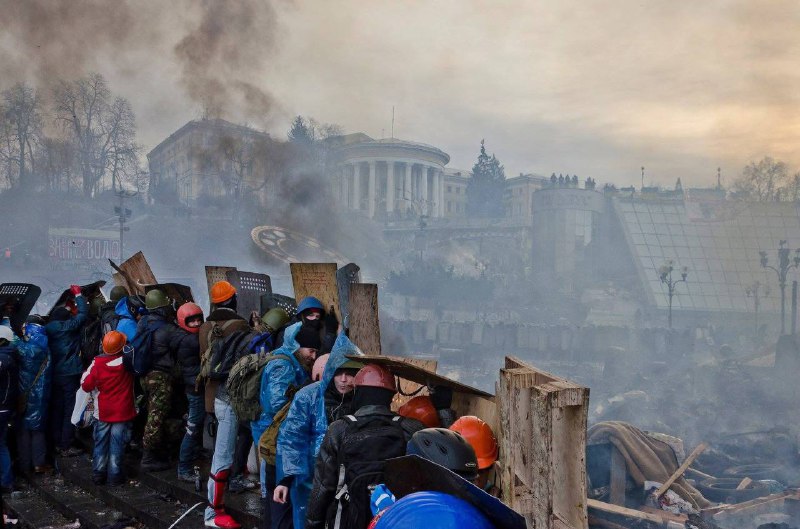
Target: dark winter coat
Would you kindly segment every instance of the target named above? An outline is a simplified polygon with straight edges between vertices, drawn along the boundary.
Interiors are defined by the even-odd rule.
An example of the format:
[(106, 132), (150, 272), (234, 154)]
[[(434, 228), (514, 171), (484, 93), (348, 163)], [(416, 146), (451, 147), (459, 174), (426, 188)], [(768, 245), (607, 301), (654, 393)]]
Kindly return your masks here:
[(16, 409), (17, 398), (18, 394), (18, 363), (17, 365), (18, 352), (15, 346), (8, 344), (0, 347), (0, 420), (7, 420)]
[(177, 328), (172, 335), (172, 340), (170, 346), (180, 367), (182, 379), (187, 388), (194, 388), (197, 377), (200, 371), (200, 356), (199, 333), (191, 333), (181, 328)]
[(53, 376), (80, 375), (83, 370), (82, 362), (80, 357), (81, 335), (82, 328), (88, 318), (89, 306), (83, 295), (78, 295), (75, 299), (79, 314), (64, 321), (50, 321), (45, 327), (47, 334), (53, 369)]
[[(338, 456), (349, 422), (345, 419), (339, 419), (330, 424), (324, 438), (315, 465), (313, 487), (307, 508), (306, 529), (321, 529), (325, 526), (328, 507), (334, 502), (339, 475)], [(353, 415), (359, 420), (381, 415), (391, 418), (396, 415), (387, 406), (373, 405), (369, 405), (360, 407)], [(400, 423), (404, 431), (406, 442), (410, 440), (411, 436), (425, 426), (417, 420), (404, 418)]]
[(137, 326), (137, 334), (144, 332), (148, 327), (152, 325), (157, 321), (165, 323), (153, 333), (150, 353), (151, 361), (151, 371), (159, 371), (171, 374), (175, 364), (173, 356), (170, 347), (173, 335), (177, 331), (178, 327), (172, 323), (172, 318), (168, 308), (161, 308), (152, 310), (145, 316), (140, 319)]
[[(43, 327), (32, 326), (28, 340), (16, 339), (14, 343), (18, 350), (19, 366), (19, 390), (20, 396), (25, 396), (27, 405), (22, 418), (25, 429), (33, 431), (43, 431), (47, 423), (48, 410), (53, 368), (50, 357), (47, 335)], [(37, 377), (41, 369), (41, 375)]]

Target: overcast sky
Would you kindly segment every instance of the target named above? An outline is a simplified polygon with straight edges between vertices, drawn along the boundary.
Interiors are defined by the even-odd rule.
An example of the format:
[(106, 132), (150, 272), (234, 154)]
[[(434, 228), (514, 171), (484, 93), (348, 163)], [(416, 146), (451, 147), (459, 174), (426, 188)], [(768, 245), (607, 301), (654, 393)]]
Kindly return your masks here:
[[(319, 0), (231, 2), (163, 2), (0, 0), (0, 84), (24, 78), (42, 87), (58, 76), (75, 76), (93, 69), (107, 76), (113, 91), (130, 99), (137, 115), (140, 141), (149, 149), (201, 111), (204, 96), (227, 101), (226, 116), (284, 136), (293, 115), (301, 114), (341, 125), (348, 133), (361, 131), (377, 138), (390, 135), (392, 106), (396, 107), (395, 137), (432, 144), (451, 154), (451, 167), (471, 169), (481, 138), (506, 166), (508, 177), (523, 172), (576, 174), (623, 185), (639, 183), (641, 166), (646, 166), (646, 183), (672, 185), (679, 176), (687, 186), (715, 184), (718, 165), (725, 181), (731, 181), (746, 163), (770, 154), (799, 170), (800, 100), (800, 2), (791, 1), (527, 1)], [(211, 97), (203, 91), (210, 86), (217, 90)]]

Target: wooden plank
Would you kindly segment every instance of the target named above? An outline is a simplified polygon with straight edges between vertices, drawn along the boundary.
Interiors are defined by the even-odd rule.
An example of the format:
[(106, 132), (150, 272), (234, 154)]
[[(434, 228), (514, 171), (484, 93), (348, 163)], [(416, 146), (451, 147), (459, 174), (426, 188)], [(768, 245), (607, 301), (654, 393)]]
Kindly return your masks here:
[(382, 355), (366, 355), (364, 356), (349, 356), (347, 357), (363, 363), (369, 363), (383, 365), (391, 371), (397, 376), (410, 380), (418, 384), (431, 386), (440, 385), (448, 386), (455, 391), (472, 394), (489, 398), (494, 397), (491, 394), (443, 376), (438, 374), (431, 370), (418, 366), (419, 360), (407, 357), (398, 357)]
[(597, 512), (621, 516), (638, 520), (642, 520), (661, 525), (675, 524), (667, 518), (659, 514), (653, 514), (637, 510), (611, 504), (593, 499), (587, 499), (588, 508), (597, 511)]
[(338, 290), (336, 274), (337, 270), (337, 263), (291, 263), (290, 267), (295, 297), (298, 303), (307, 296), (313, 296), (319, 299), (328, 311), (332, 306), (340, 321)]
[(378, 305), (378, 286), (373, 284), (352, 283), (350, 287), (349, 300), (350, 314), (349, 323), (349, 337), (366, 355), (381, 355), (381, 344)]
[(157, 284), (157, 281), (143, 253), (140, 250), (118, 266), (120, 274), (115, 275), (115, 284), (126, 286), (130, 293), (145, 295), (145, 285)]
[(625, 505), (625, 493), (627, 477), (627, 471), (625, 461), (623, 457), (617, 448), (611, 445), (611, 453), (610, 476), (609, 480), (610, 488), (610, 493), (609, 497), (610, 503), (617, 505)]
[(207, 283), (207, 288), (209, 295), (209, 302), (211, 297), (210, 293), (212, 285), (220, 281), (227, 281), (227, 272), (232, 271), (236, 271), (236, 267), (224, 266), (205, 266), (205, 271)]
[(485, 397), (467, 393), (454, 392), (451, 407), (459, 417), (466, 415), (473, 415), (479, 417), (490, 426), (499, 442), (501, 429), (498, 422), (497, 399), (493, 397)]
[(655, 493), (655, 498), (660, 498), (679, 477), (681, 477), (686, 470), (703, 451), (708, 447), (708, 443), (702, 442), (692, 452), (681, 465), (659, 489)]
[(361, 283), (360, 267), (354, 263), (349, 263), (337, 271), (337, 284), (339, 299), (339, 314), (341, 314), (343, 323), (351, 323), (348, 320), (350, 312), (349, 308), (350, 286), (353, 283)]
[(667, 520), (683, 524), (688, 520), (688, 516), (685, 514), (677, 514), (662, 510), (658, 508), (652, 507), (645, 505), (643, 505), (638, 508), (643, 512), (659, 516)]
[(739, 491), (745, 489), (751, 484), (753, 480), (749, 477), (745, 477), (739, 484), (736, 488), (735, 490)]

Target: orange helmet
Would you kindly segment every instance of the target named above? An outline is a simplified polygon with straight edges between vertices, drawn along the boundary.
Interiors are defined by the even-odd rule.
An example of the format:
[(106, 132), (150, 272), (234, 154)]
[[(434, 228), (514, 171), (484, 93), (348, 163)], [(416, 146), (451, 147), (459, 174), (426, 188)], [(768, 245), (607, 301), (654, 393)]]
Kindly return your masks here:
[(479, 468), (481, 470), (488, 468), (498, 459), (498, 445), (495, 437), (489, 425), (479, 418), (475, 416), (462, 416), (451, 425), (449, 429), (459, 433), (471, 444), (476, 454)]
[(359, 370), (355, 377), (354, 382), (354, 387), (376, 387), (390, 390), (396, 392), (397, 389), (394, 377), (388, 369), (382, 366), (373, 364), (369, 364)]
[(330, 354), (325, 354), (318, 357), (315, 361), (312, 368), (312, 381), (321, 381), (325, 367), (330, 356)]
[(224, 302), (232, 298), (236, 293), (236, 288), (227, 281), (218, 281), (212, 285), (210, 292), (211, 302), (216, 304)]
[(111, 355), (120, 353), (126, 345), (127, 341), (126, 335), (118, 331), (110, 331), (103, 337), (102, 344), (102, 348), (104, 353)]
[(429, 396), (417, 396), (410, 400), (398, 409), (398, 414), (402, 416), (415, 419), (421, 422), (428, 428), (436, 428), (441, 426), (438, 414)]

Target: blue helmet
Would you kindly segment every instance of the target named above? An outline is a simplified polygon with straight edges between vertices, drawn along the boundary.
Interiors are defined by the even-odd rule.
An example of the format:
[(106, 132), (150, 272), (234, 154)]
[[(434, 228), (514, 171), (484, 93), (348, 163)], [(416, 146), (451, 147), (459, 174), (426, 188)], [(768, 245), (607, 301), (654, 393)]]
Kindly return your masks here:
[(402, 498), (388, 508), (375, 525), (373, 529), (404, 529), (414, 527), (435, 527), (439, 529), (462, 529), (466, 527), (473, 529), (494, 529), (494, 525), (473, 505), (459, 498), (440, 492), (425, 491), (413, 493)]
[(300, 314), (304, 311), (310, 309), (318, 309), (321, 311), (325, 310), (323, 305), (321, 301), (317, 298), (312, 296), (308, 296), (301, 300), (297, 307), (296, 313)]

